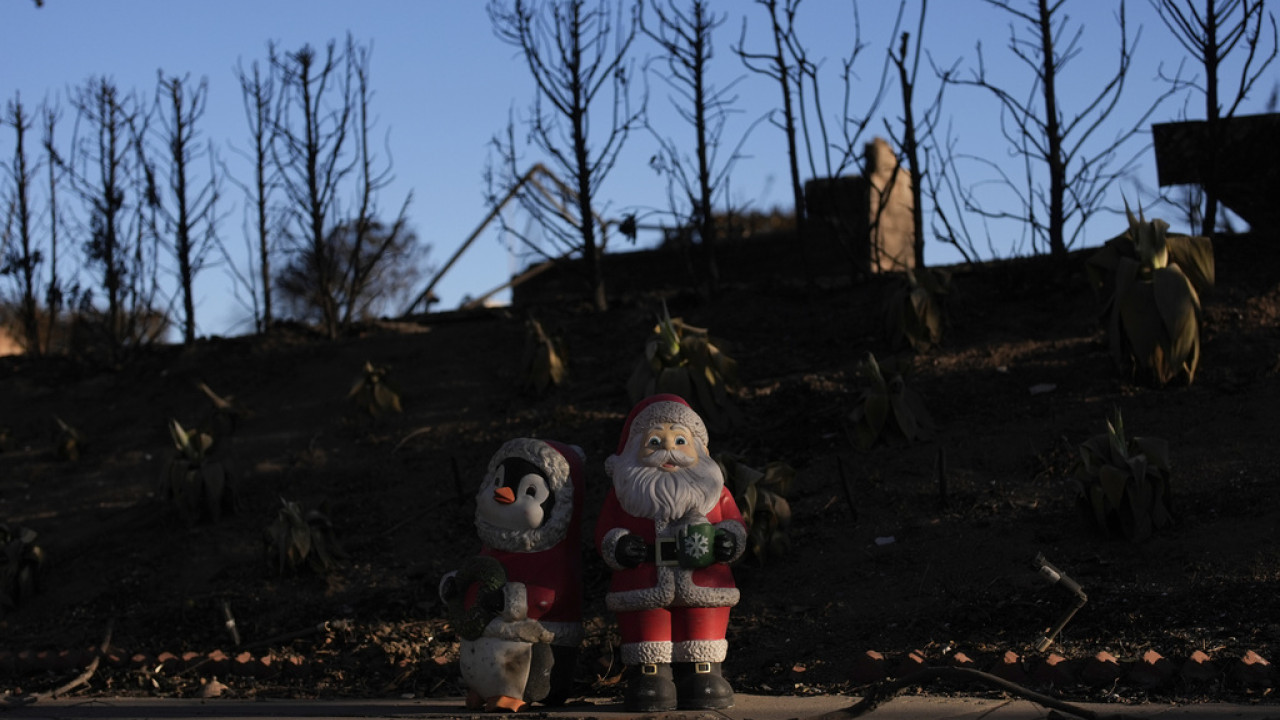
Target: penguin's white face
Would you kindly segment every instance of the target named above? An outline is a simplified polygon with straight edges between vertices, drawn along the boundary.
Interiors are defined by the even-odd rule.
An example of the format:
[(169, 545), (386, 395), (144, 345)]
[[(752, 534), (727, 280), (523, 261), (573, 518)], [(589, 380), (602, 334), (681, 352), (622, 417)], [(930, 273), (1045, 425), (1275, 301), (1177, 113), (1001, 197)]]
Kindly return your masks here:
[(476, 496), (478, 517), (497, 527), (508, 530), (526, 530), (539, 528), (550, 514), (554, 499), (545, 476), (536, 466), (520, 458), (506, 458), (485, 480)]

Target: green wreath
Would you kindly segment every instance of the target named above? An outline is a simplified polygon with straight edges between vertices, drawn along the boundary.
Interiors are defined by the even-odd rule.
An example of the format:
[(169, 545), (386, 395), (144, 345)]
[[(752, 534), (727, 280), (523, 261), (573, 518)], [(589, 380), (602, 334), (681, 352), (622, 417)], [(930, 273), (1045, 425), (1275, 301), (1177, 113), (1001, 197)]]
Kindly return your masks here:
[[(501, 590), (506, 583), (506, 570), (496, 558), (480, 555), (469, 559), (457, 573), (456, 580), (458, 591), (448, 604), (449, 619), (460, 636), (467, 640), (475, 640), (481, 636), (484, 629), (498, 613), (485, 609), (482, 599), (489, 593)], [(470, 608), (465, 607), (467, 592), (472, 584), (477, 584), (476, 603)]]

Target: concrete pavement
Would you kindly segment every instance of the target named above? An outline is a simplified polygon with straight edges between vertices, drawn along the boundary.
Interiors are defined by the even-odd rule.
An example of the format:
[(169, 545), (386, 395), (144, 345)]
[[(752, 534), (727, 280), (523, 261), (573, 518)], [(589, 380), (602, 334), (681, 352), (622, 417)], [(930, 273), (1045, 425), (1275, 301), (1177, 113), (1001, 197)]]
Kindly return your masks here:
[[(140, 718), (163, 720), (235, 720), (247, 718), (312, 718), (323, 720), (358, 718), (414, 718), (439, 719), (496, 717), (500, 715), (468, 712), (461, 698), (429, 699), (316, 700), (272, 699), (176, 699), (130, 698), (72, 699), (44, 700), (22, 707), (0, 705), (0, 718), (63, 720), (127, 719)], [(823, 714), (849, 708), (858, 701), (858, 697), (836, 696), (786, 697), (739, 694), (734, 708), (723, 711), (678, 711), (647, 716), (629, 712), (612, 699), (587, 700), (551, 710), (536, 706), (520, 715), (535, 720), (625, 720), (629, 718), (650, 717), (671, 720), (790, 720), (794, 718), (816, 719)], [(877, 720), (1039, 720), (1052, 716), (1049, 709), (1025, 700), (1012, 700), (914, 695), (893, 698), (861, 717)], [(1269, 704), (1249, 705), (1216, 703), (1191, 705), (1147, 704), (1134, 706), (1110, 704), (1072, 704), (1103, 719), (1110, 716), (1167, 720), (1200, 719), (1280, 720), (1280, 701)]]

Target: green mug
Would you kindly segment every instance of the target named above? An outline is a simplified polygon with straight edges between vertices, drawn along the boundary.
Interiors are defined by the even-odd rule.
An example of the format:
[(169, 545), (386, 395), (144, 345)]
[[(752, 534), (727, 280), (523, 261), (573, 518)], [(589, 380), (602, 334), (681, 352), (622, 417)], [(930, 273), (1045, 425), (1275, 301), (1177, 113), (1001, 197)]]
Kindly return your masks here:
[(704, 522), (688, 526), (680, 530), (678, 534), (678, 557), (680, 566), (689, 569), (696, 569), (708, 567), (715, 562), (713, 549), (716, 529), (713, 525)]

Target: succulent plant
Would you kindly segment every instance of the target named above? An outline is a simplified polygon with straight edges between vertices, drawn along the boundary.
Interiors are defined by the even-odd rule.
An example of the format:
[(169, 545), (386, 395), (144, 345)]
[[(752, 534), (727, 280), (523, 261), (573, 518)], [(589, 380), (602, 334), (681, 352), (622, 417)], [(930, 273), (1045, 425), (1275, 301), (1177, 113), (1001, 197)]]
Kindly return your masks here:
[(877, 444), (908, 443), (927, 439), (932, 436), (933, 425), (932, 420), (920, 396), (906, 384), (905, 373), (909, 365), (881, 367), (873, 353), (868, 353), (867, 359), (860, 366), (861, 373), (870, 383), (861, 395), (858, 403), (850, 414), (851, 427), (850, 432), (853, 443), (859, 450), (867, 450)]
[(1153, 531), (1170, 525), (1173, 520), (1169, 507), (1170, 489), (1169, 446), (1165, 440), (1152, 437), (1134, 437), (1126, 440), (1121, 413), (1117, 408), (1113, 420), (1107, 420), (1107, 432), (1094, 436), (1079, 446), (1080, 457), (1075, 468), (1075, 476), (1079, 485), (1079, 504), (1082, 511), (1104, 532), (1136, 541), (1147, 539)]
[(1159, 219), (1145, 221), (1140, 212), (1136, 218), (1126, 205), (1129, 230), (1109, 241), (1088, 260), (1087, 267), (1096, 288), (1104, 298), (1103, 310), (1111, 352), (1119, 368), (1124, 372), (1141, 373), (1160, 387), (1180, 377), (1193, 382), (1200, 358), (1201, 295), (1211, 289), (1214, 283), (1214, 261), (1212, 243), (1208, 238), (1169, 234), (1167, 223)]
[(306, 509), (298, 503), (281, 499), (281, 507), (272, 523), (264, 530), (264, 543), (267, 562), (280, 575), (292, 573), (304, 568), (319, 574), (324, 574), (348, 557), (338, 541), (330, 517), (330, 506), (326, 500), (316, 508)]
[(390, 413), (402, 413), (400, 397), (398, 392), (389, 380), (390, 369), (375, 366), (367, 360), (361, 375), (357, 378), (347, 396), (349, 400), (376, 420)]
[(250, 417), (251, 413), (245, 406), (237, 401), (234, 396), (220, 396), (216, 393), (204, 382), (197, 382), (197, 387), (210, 401), (212, 405), (208, 418), (204, 424), (212, 434), (218, 437), (225, 438), (230, 437), (244, 420)]
[(558, 386), (563, 383), (567, 375), (566, 352), (562, 341), (559, 337), (553, 338), (547, 334), (538, 320), (530, 315), (526, 323), (526, 345), (523, 366), (524, 371), (523, 385), (542, 395), (551, 386)]
[(950, 275), (946, 270), (923, 268), (908, 268), (904, 275), (904, 281), (890, 297), (886, 307), (886, 329), (889, 339), (898, 346), (906, 344), (916, 351), (928, 351), (941, 342), (945, 320), (944, 300), (950, 291)]
[(662, 313), (645, 344), (644, 355), (637, 363), (627, 384), (628, 392), (633, 403), (657, 393), (671, 393), (686, 399), (712, 430), (725, 430), (739, 420), (739, 412), (731, 397), (738, 384), (736, 361), (723, 352), (704, 329), (685, 324), (681, 318), (671, 318), (664, 301)]
[(190, 525), (203, 521), (217, 522), (224, 515), (236, 512), (237, 502), (232, 474), (227, 464), (222, 460), (212, 457), (215, 441), (213, 436), (206, 432), (186, 430), (177, 420), (169, 419), (169, 429), (174, 445), (173, 454), (162, 471), (158, 493), (161, 499), (176, 509)]
[(80, 458), (84, 445), (84, 438), (78, 430), (57, 416), (54, 416), (54, 435), (53, 448), (54, 456), (59, 460), (67, 462), (77, 462)]
[(39, 592), (39, 582), (45, 561), (44, 551), (34, 542), (38, 534), (29, 528), (0, 523), (0, 617)]
[(795, 481), (796, 471), (785, 463), (777, 461), (768, 463), (762, 471), (749, 466), (736, 456), (728, 453), (714, 457), (725, 477), (726, 485), (733, 495), (748, 530), (746, 557), (752, 557), (761, 563), (787, 555), (791, 547), (789, 532), (792, 516), (790, 505), (786, 497)]

